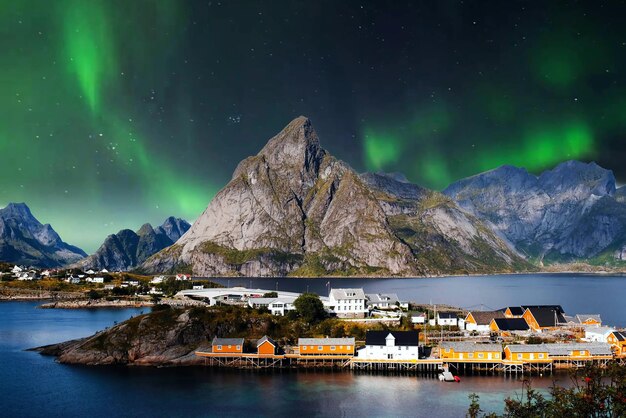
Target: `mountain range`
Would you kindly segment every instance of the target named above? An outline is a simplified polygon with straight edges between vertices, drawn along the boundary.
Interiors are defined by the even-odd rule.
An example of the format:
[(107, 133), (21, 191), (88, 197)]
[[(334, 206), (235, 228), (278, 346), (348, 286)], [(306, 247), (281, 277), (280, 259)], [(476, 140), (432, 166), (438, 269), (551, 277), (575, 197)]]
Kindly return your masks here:
[(95, 253), (72, 265), (79, 268), (96, 270), (105, 269), (112, 271), (126, 271), (138, 266), (150, 256), (173, 244), (190, 228), (190, 224), (186, 221), (178, 218), (168, 217), (163, 224), (154, 228), (147, 222), (136, 232), (129, 229), (124, 229), (115, 234), (109, 235)]
[(87, 255), (83, 250), (63, 242), (59, 236), (49, 224), (42, 224), (34, 217), (26, 204), (22, 203), (11, 203), (0, 210), (0, 260), (23, 265), (33, 265), (48, 268), (61, 266), (78, 261)]
[(126, 229), (108, 237), (97, 251), (87, 258), (80, 249), (64, 244), (49, 225), (40, 225), (24, 204), (12, 204), (0, 211), (0, 260), (53, 267), (68, 264), (83, 268), (122, 270), (134, 269), (146, 273), (189, 272), (199, 276), (308, 276), (343, 275), (406, 276), (533, 271), (545, 264), (578, 262), (620, 268), (626, 266), (626, 187), (617, 188), (613, 173), (593, 163), (567, 161), (537, 176), (522, 168), (504, 166), (453, 183), (441, 193), (411, 183), (400, 173), (358, 173), (322, 148), (316, 132), (307, 118), (299, 117), (290, 123), (255, 155), (240, 162), (227, 185), (216, 195), (193, 225), (172, 216), (156, 229), (147, 223), (136, 232)]
[(488, 222), (492, 229), (503, 235), (526, 257), (539, 263), (569, 262), (582, 260), (604, 264), (623, 259), (622, 255), (626, 250), (626, 219), (625, 188), (616, 189), (616, 181), (612, 172), (592, 163), (569, 161), (536, 176), (521, 168), (505, 166), (459, 181), (449, 186), (443, 193), (458, 203), (461, 208)]

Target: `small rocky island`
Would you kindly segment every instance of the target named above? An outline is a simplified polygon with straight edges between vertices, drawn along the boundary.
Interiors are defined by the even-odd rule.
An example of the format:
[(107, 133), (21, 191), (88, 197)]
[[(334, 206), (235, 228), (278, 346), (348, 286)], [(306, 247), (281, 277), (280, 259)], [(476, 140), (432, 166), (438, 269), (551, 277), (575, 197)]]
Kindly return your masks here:
[(32, 349), (42, 354), (55, 356), (59, 362), (67, 364), (100, 365), (173, 366), (187, 366), (203, 364), (203, 359), (194, 355), (196, 350), (208, 347), (213, 337), (242, 337), (249, 341), (260, 338), (264, 335), (271, 334), (280, 342), (286, 344), (292, 343), (302, 336), (321, 335), (327, 334), (340, 335), (349, 332), (358, 336), (366, 331), (358, 326), (344, 323), (336, 319), (329, 319), (308, 323), (302, 319), (277, 316), (265, 312), (233, 306), (178, 308), (172, 308), (165, 305), (159, 305), (150, 313), (135, 317), (88, 337)]

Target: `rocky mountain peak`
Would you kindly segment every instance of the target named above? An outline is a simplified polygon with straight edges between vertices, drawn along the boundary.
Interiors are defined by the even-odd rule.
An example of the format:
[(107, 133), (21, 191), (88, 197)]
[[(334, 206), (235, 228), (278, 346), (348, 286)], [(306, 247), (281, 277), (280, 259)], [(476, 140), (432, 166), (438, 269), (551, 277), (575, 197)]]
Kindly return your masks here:
[(26, 203), (10, 203), (4, 208), (0, 209), (0, 260), (42, 267), (57, 267), (78, 260), (87, 255), (80, 249), (65, 243), (48, 223), (43, 225), (34, 217)]
[(545, 190), (548, 194), (560, 193), (566, 190), (577, 190), (581, 193), (589, 195), (593, 194), (599, 196), (614, 195), (616, 188), (616, 181), (612, 171), (602, 168), (594, 162), (586, 163), (572, 160), (561, 163), (553, 169), (543, 172), (538, 179), (540, 187)]
[(10, 203), (4, 208), (0, 209), (0, 217), (5, 219), (12, 218), (18, 218), (22, 220), (36, 221), (29, 208), (25, 203)]
[(154, 234), (155, 230), (154, 229), (150, 223), (145, 223), (145, 224), (141, 226), (141, 228), (137, 231), (137, 235), (141, 235), (139, 236), (145, 235)]
[[(319, 172), (319, 168), (325, 152), (320, 145), (319, 139), (309, 119), (303, 116), (300, 116), (292, 121), (280, 132), (272, 138), (267, 143), (257, 155), (257, 158), (262, 158), (267, 166), (279, 172), (293, 171), (294, 169), (300, 172), (302, 179), (311, 181)], [(236, 170), (235, 176), (239, 175), (243, 168)], [(246, 159), (241, 163), (245, 165), (251, 159)]]

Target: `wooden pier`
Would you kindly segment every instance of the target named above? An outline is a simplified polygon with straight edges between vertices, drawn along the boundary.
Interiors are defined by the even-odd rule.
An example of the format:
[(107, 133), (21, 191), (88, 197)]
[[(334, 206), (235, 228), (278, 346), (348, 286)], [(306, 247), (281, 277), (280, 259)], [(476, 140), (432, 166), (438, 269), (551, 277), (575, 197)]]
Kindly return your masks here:
[(511, 375), (525, 374), (536, 375), (550, 374), (556, 369), (580, 368), (591, 364), (601, 367), (606, 367), (610, 362), (615, 362), (626, 367), (626, 357), (613, 357), (607, 356), (583, 358), (566, 357), (558, 358), (527, 360), (513, 360), (501, 359), (497, 360), (449, 359), (430, 358), (415, 360), (384, 360), (380, 359), (368, 360), (346, 355), (301, 355), (297, 353), (271, 355), (240, 353), (216, 353), (200, 351), (195, 351), (196, 356), (205, 358), (205, 366), (250, 369), (327, 369), (395, 373), (407, 373), (425, 375), (435, 375), (445, 370), (460, 375), (494, 375), (498, 374)]

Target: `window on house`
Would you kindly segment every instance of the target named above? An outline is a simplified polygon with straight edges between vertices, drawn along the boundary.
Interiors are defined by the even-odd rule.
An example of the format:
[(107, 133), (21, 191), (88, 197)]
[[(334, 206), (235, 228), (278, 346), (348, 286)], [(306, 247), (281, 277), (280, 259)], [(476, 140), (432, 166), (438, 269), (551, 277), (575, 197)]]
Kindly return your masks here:
[(239, 346), (238, 344), (236, 347), (236, 350), (240, 350), (241, 348), (240, 344)]
[(228, 348), (231, 349), (232, 347), (232, 345), (228, 345)]
[(468, 356), (468, 358), (473, 358), (474, 357), (474, 353), (469, 353)]
[(517, 355), (517, 359), (522, 359), (522, 353), (518, 353)]
[(350, 346), (346, 346), (346, 349), (349, 350), (353, 347)]
[(218, 345), (217, 348), (217, 350), (222, 350), (222, 346), (220, 345)]
[(544, 358), (544, 354), (543, 353), (539, 353), (538, 356), (539, 359), (543, 359)]
[(336, 346), (331, 346), (330, 349), (331, 351), (335, 351), (336, 350)]
[(303, 351), (306, 351), (307, 347), (305, 346), (303, 346)]
[(497, 354), (496, 352), (495, 357), (497, 360), (500, 356), (500, 354), (498, 353)]
[(477, 355), (479, 356), (477, 357), (481, 359), (484, 358), (484, 353), (480, 353)]
[(318, 351), (322, 351), (323, 349), (323, 347), (322, 346), (318, 346)]

